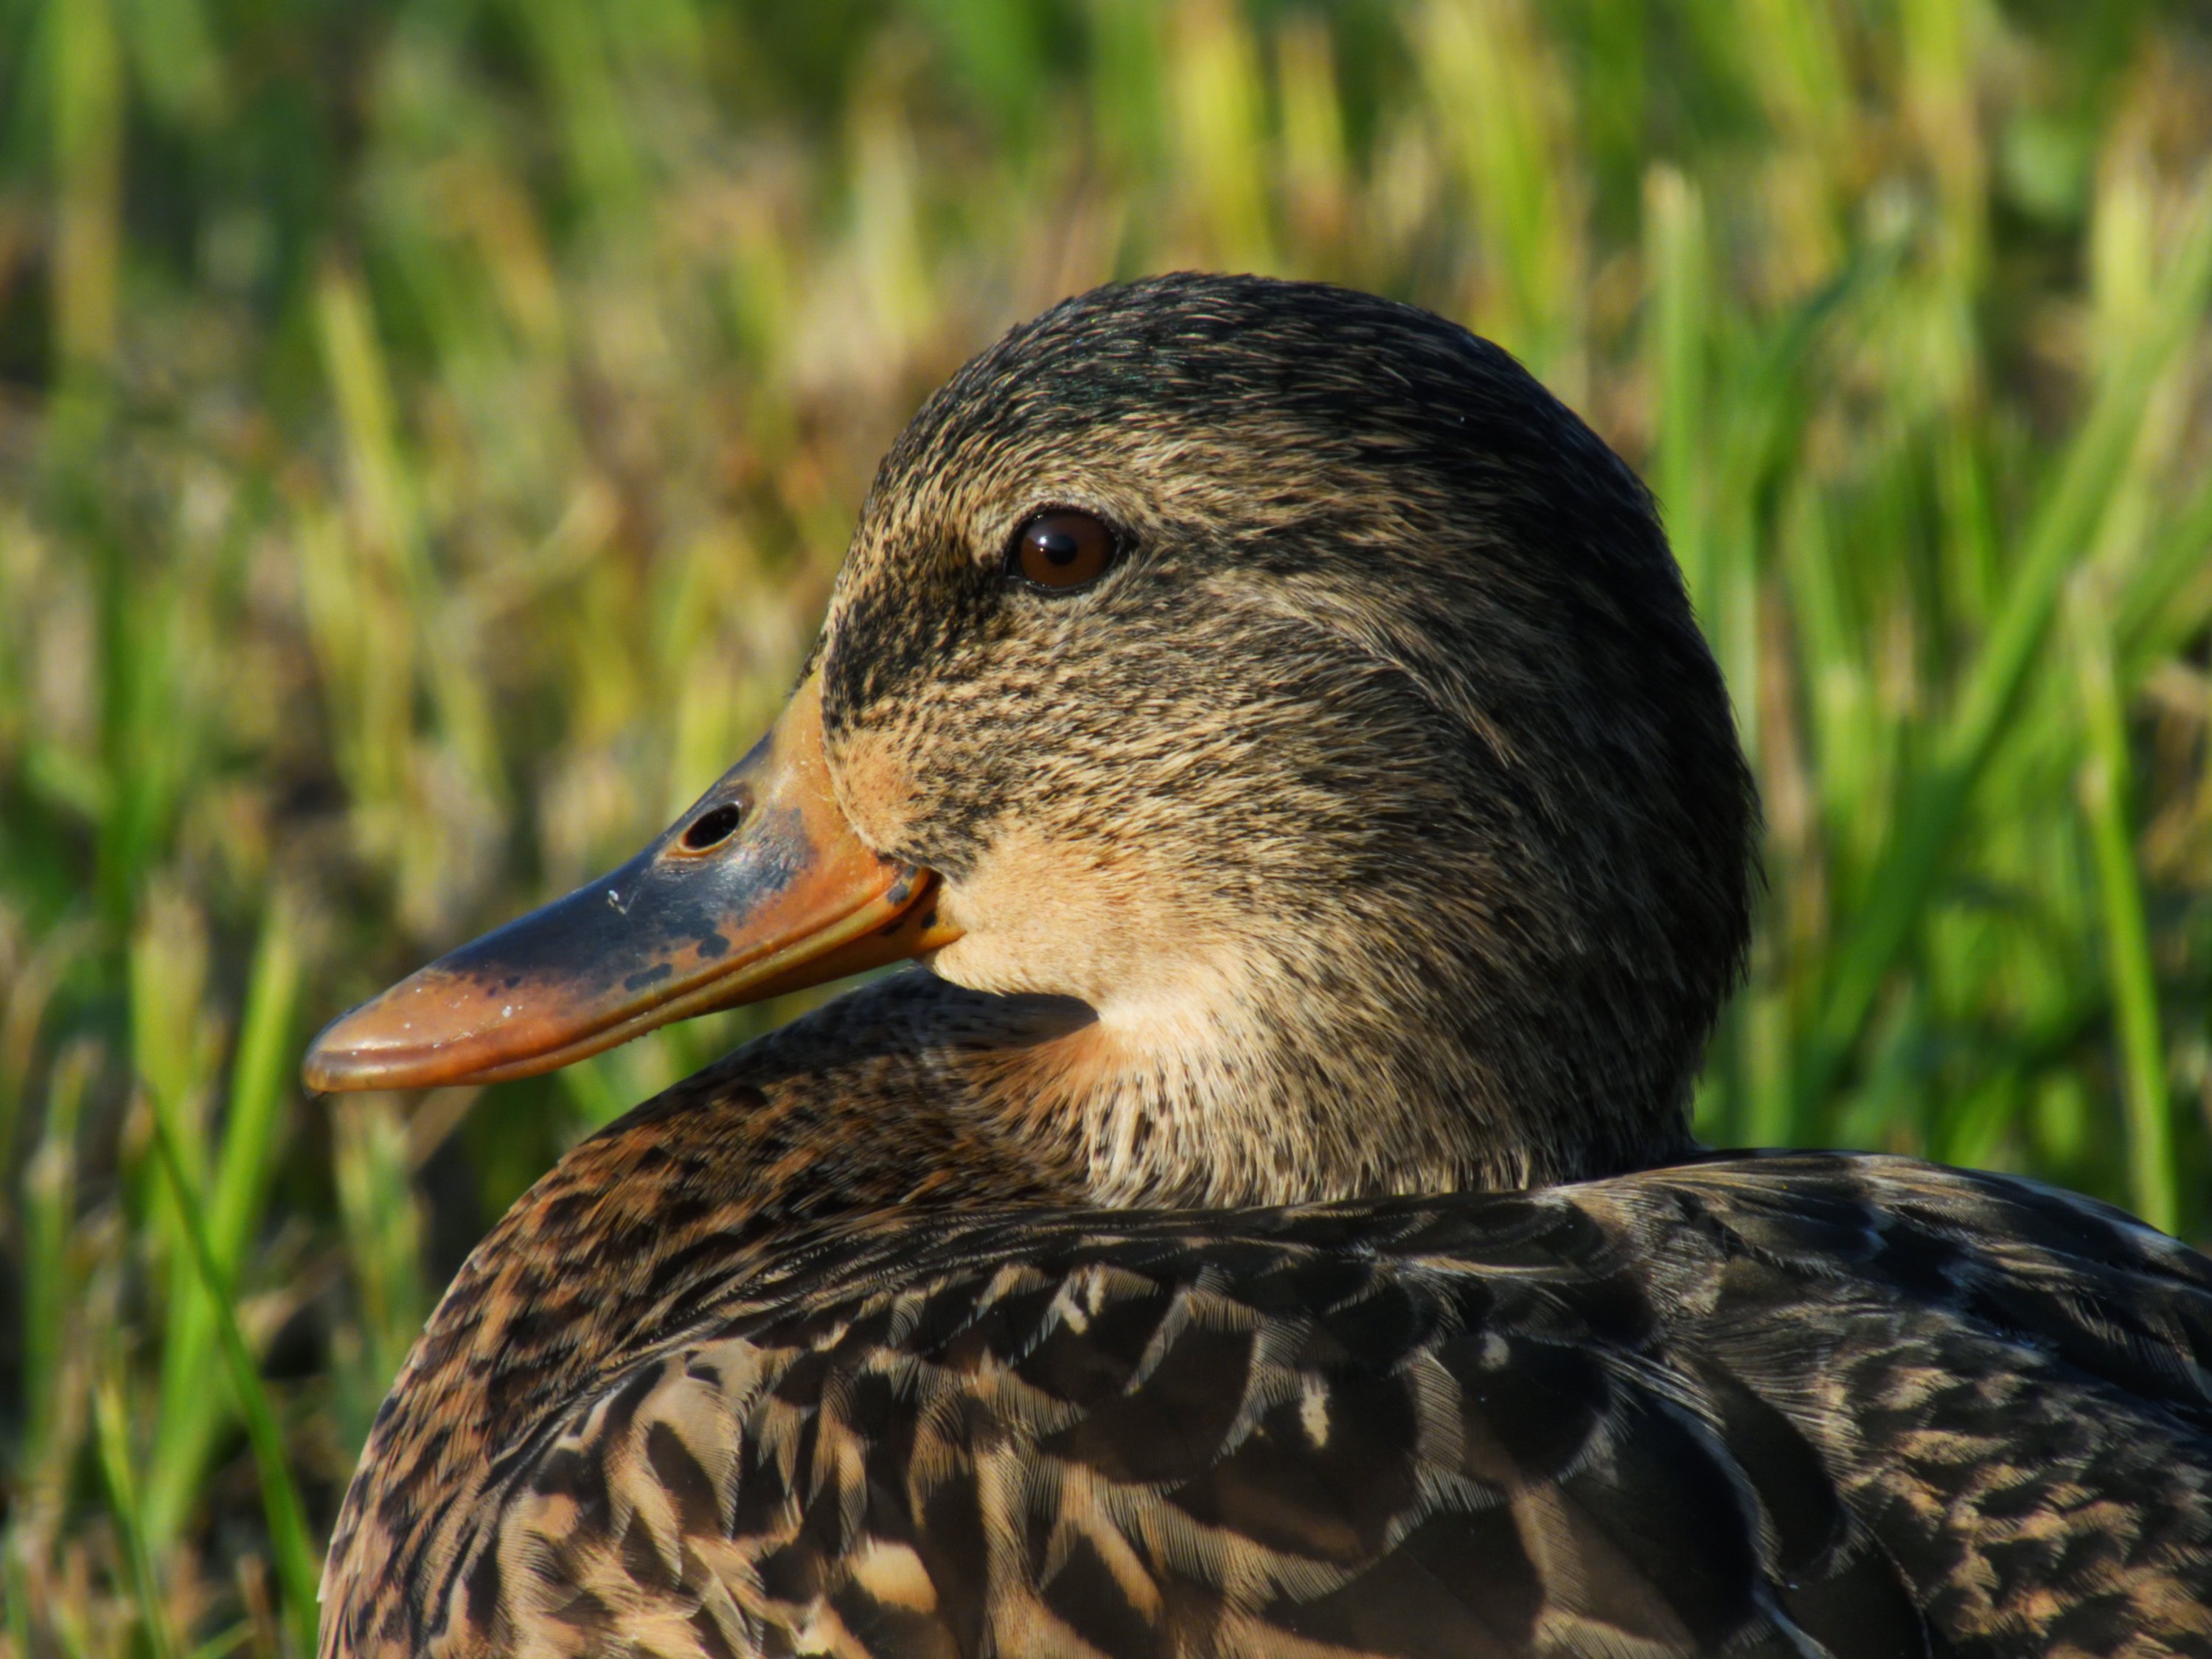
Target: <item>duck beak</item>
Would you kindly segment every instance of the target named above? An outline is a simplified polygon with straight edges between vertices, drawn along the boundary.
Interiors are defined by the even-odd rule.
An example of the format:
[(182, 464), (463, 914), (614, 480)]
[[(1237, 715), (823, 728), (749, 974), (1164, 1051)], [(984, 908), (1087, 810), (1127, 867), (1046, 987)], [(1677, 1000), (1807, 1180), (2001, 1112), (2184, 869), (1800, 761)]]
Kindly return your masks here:
[(550, 1071), (680, 1019), (811, 986), (937, 949), (959, 935), (937, 922), (933, 874), (881, 859), (857, 839), (834, 799), (823, 754), (818, 682), (810, 676), (766, 738), (642, 853), (615, 872), (451, 953), (330, 1024), (310, 1047), (302, 1072), (311, 1090), (398, 1089), (497, 1081)]

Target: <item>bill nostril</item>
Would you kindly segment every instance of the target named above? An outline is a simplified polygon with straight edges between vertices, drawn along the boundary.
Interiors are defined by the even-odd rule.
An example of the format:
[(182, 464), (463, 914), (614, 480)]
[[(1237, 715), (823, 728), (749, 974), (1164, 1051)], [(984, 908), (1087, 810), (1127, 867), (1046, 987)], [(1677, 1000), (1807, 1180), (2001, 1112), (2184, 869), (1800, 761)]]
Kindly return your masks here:
[(726, 840), (738, 827), (743, 817), (741, 806), (726, 802), (704, 812), (686, 829), (681, 838), (683, 846), (692, 851), (707, 850)]

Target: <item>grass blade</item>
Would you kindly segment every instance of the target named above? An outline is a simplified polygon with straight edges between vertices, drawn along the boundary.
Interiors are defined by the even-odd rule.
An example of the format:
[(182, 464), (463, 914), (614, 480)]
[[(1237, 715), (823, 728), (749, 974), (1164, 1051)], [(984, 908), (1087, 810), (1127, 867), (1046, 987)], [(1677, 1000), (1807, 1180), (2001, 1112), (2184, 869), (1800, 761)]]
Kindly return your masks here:
[(77, 1140), (82, 1103), (100, 1061), (97, 1048), (82, 1041), (70, 1045), (54, 1066), (48, 1084), (45, 1126), (24, 1182), (22, 1273), (23, 1462), (44, 1465), (49, 1470), (65, 1462), (68, 1449), (57, 1443), (61, 1386), (78, 1275), (69, 1256), (77, 1200)]
[[(278, 1148), (282, 1108), (292, 1096), (292, 1063), (301, 966), (289, 905), (280, 898), (269, 903), (246, 994), (218, 1160), (205, 1218), (209, 1249), (224, 1279), (234, 1280), (260, 1218)], [(196, 1272), (175, 1297), (164, 1355), (160, 1436), (147, 1490), (151, 1535), (162, 1540), (175, 1535), (201, 1484), (218, 1431), (228, 1415), (227, 1401), (204, 1382), (216, 1317)]]
[(147, 1542), (134, 1474), (127, 1414), (118, 1382), (111, 1373), (94, 1385), (94, 1416), (100, 1467), (108, 1501), (125, 1553), (131, 1587), (153, 1659), (172, 1659), (174, 1648)]
[(2106, 964), (2118, 1024), (2125, 1088), (2133, 1206), (2144, 1220), (2169, 1233), (2177, 1227), (2180, 1212), (2172, 1112), (2159, 1010), (2157, 985), (2130, 805), (2132, 779), (2125, 716), (2114, 672), (2109, 617), (2093, 581), (2076, 580), (2069, 609), (2087, 742), (2081, 788), (2103, 904)]
[(125, 92), (115, 20), (106, 0), (72, 0), (49, 9), (54, 36), (53, 140), (58, 181), (53, 291), (56, 340), (65, 364), (77, 373), (104, 374), (114, 351), (120, 263), (120, 206)]
[(271, 1402), (234, 1316), (230, 1282), (216, 1259), (208, 1237), (205, 1207), (180, 1156), (169, 1120), (156, 1101), (152, 1115), (157, 1152), (169, 1182), (201, 1285), (214, 1311), (215, 1332), (245, 1423), (257, 1470), (279, 1582), (284, 1589), (286, 1616), (300, 1655), (315, 1651), (319, 1553), (312, 1540)]

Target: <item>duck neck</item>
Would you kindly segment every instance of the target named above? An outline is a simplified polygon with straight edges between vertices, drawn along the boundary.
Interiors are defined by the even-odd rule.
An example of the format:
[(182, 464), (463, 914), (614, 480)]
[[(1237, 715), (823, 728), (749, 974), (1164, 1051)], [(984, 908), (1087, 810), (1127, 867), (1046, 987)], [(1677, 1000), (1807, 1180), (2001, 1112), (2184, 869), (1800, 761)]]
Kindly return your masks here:
[(1039, 1150), (1054, 1169), (1079, 1170), (1091, 1201), (1107, 1206), (1227, 1206), (1470, 1190), (1511, 1190), (1610, 1175), (1666, 1161), (1690, 1149), (1685, 1099), (1655, 1099), (1650, 1079), (1626, 1065), (1614, 1078), (1590, 1060), (1590, 1044), (1620, 1040), (1613, 1030), (1583, 1030), (1566, 997), (1551, 1018), (1500, 1021), (1494, 1000), (1448, 975), (1407, 971), (1385, 988), (1308, 963), (1257, 965), (1247, 956), (1233, 975), (1194, 974), (1138, 994), (1100, 999), (1093, 1018), (1042, 1042), (968, 1055), (962, 1068), (973, 1100), (1011, 1139)]

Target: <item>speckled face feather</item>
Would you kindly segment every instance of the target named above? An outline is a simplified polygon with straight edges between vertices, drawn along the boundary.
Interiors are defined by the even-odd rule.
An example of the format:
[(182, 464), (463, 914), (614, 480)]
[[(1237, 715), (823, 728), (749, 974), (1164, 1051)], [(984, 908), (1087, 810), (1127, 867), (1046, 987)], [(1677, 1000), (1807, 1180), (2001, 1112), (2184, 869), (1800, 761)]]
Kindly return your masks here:
[[(1683, 1090), (1743, 944), (1751, 806), (1724, 701), (1641, 489), (1591, 435), (1497, 351), (1425, 315), (1337, 289), (1186, 276), (1100, 291), (1017, 331), (933, 399), (884, 463), (824, 629), (824, 733), (842, 809), (878, 850), (938, 869), (969, 933), (937, 964), (849, 994), (676, 1086), (570, 1152), (470, 1256), (380, 1411), (331, 1547), (321, 1647), (327, 1655), (1352, 1659), (2212, 1656), (2212, 1262), (2103, 1206), (2020, 1182), (1871, 1156), (1695, 1154), (1684, 1145)], [(1115, 568), (1064, 597), (1007, 586), (1003, 541), (1042, 502), (1101, 514), (1127, 534)]]

